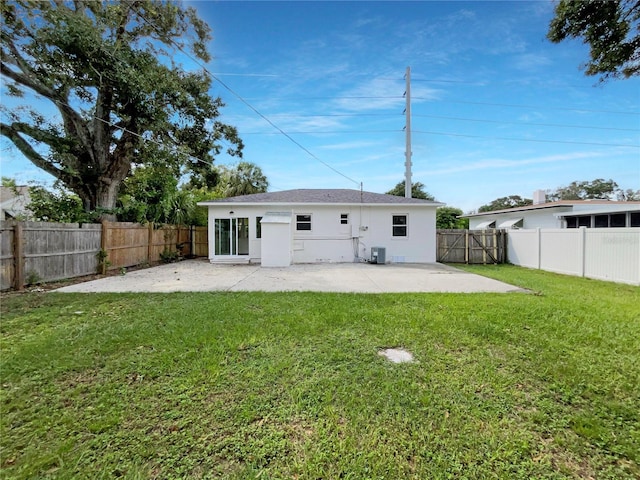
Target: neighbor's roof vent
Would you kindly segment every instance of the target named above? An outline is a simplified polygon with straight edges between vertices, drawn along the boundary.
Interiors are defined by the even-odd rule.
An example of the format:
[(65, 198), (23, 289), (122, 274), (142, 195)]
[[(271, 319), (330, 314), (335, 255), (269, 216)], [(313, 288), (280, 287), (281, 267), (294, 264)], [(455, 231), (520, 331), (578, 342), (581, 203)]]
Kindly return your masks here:
[(533, 204), (535, 205), (542, 204), (546, 203), (546, 195), (544, 190), (535, 190), (533, 194)]

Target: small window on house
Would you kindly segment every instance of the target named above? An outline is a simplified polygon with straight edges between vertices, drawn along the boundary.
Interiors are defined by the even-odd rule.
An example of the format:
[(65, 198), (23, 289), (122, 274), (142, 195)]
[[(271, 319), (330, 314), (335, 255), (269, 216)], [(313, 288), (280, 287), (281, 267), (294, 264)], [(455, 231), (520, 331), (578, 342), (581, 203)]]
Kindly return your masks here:
[(261, 239), (261, 222), (262, 218), (263, 217), (260, 216), (256, 217), (256, 237), (257, 239)]
[(407, 237), (407, 215), (392, 215), (392, 236), (397, 237)]
[(585, 227), (590, 228), (591, 226), (591, 216), (580, 216), (582, 217), (577, 217), (578, 223), (578, 227)]
[(610, 217), (610, 227), (626, 227), (626, 213), (621, 213), (617, 214), (611, 214)]
[(594, 224), (595, 228), (605, 228), (609, 227), (609, 216), (607, 215), (596, 215), (595, 218), (595, 222)]
[(301, 231), (310, 231), (311, 229), (311, 215), (309, 214), (298, 214), (300, 215), (296, 215), (296, 230)]
[(630, 215), (630, 227), (640, 227), (640, 212), (631, 212)]
[(566, 217), (566, 220), (567, 228), (577, 228), (578, 225), (576, 217)]
[(340, 215), (340, 224), (345, 225), (347, 225), (349, 222), (349, 214), (345, 213), (341, 214)]

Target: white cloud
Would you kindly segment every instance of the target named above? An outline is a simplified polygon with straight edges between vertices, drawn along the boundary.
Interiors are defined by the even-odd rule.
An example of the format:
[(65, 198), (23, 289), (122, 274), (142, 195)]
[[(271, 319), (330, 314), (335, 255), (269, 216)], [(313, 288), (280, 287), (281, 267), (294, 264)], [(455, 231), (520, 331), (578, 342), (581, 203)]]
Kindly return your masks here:
[(346, 150), (367, 149), (371, 149), (379, 145), (379, 142), (367, 141), (349, 141), (340, 143), (326, 144), (316, 148), (322, 150)]
[(515, 68), (525, 71), (529, 72), (538, 70), (551, 64), (551, 60), (545, 55), (537, 53), (525, 53), (516, 57), (514, 64)]
[[(404, 80), (395, 80), (384, 77), (377, 77), (368, 80), (358, 85), (344, 91), (341, 96), (333, 101), (333, 105), (340, 110), (351, 111), (365, 111), (391, 109), (397, 110), (399, 114), (403, 111), (405, 103), (404, 95), (406, 86)], [(419, 103), (440, 98), (443, 90), (431, 88), (425, 85), (412, 86), (412, 102)]]
[(515, 160), (511, 159), (487, 159), (455, 166), (432, 170), (427, 170), (415, 173), (418, 175), (448, 175), (454, 173), (479, 170), (506, 169), (511, 169), (531, 165), (537, 165), (561, 162), (567, 162), (584, 159), (600, 157), (604, 155), (603, 153), (589, 152), (572, 152), (574, 153), (541, 156)]

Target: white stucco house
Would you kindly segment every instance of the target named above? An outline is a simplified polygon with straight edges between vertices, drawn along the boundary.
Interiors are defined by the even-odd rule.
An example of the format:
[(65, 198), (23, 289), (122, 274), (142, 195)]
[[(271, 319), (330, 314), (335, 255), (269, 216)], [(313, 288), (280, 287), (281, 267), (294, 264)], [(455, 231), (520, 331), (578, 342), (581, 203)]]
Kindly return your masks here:
[(19, 218), (26, 219), (32, 214), (27, 207), (31, 200), (28, 186), (20, 186), (14, 187), (0, 186), (0, 220), (9, 220)]
[(499, 229), (514, 228), (528, 229), (543, 228), (577, 228), (582, 227), (593, 228), (640, 227), (640, 202), (624, 202), (604, 200), (571, 200), (567, 201), (543, 202), (527, 206), (488, 212), (464, 215), (463, 218), (469, 218), (469, 230), (495, 228)]
[(259, 263), (263, 266), (279, 267), (299, 263), (336, 263), (370, 261), (373, 253), (377, 263), (434, 263), (436, 259), (436, 208), (444, 204), (432, 201), (345, 189), (298, 189), (240, 196), (197, 203), (208, 208), (209, 258), (212, 263)]

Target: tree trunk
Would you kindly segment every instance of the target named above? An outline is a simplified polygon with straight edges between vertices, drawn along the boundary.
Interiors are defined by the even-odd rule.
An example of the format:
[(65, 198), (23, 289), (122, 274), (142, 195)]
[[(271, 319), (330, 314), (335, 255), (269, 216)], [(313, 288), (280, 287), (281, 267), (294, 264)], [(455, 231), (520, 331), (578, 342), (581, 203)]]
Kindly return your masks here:
[(95, 197), (90, 209), (99, 213), (98, 221), (116, 221), (116, 216), (115, 211), (118, 193), (121, 181), (102, 177), (97, 183), (94, 193)]

